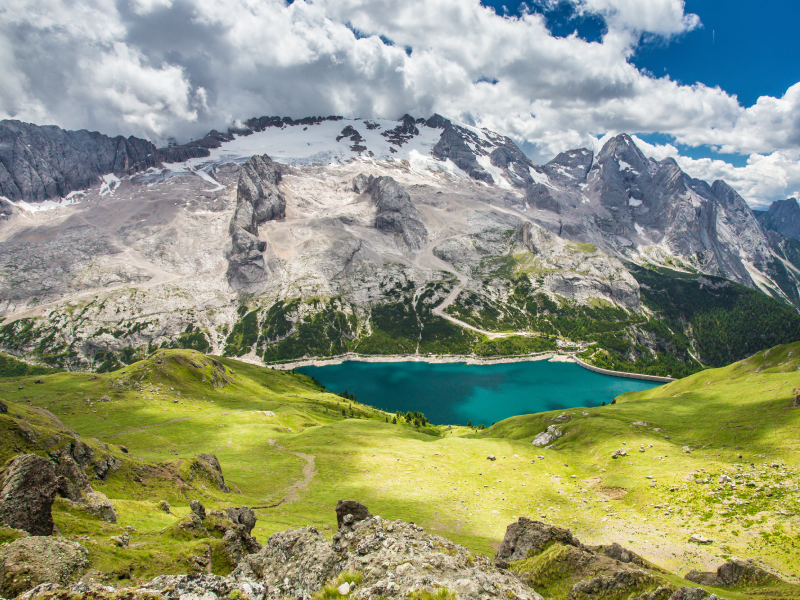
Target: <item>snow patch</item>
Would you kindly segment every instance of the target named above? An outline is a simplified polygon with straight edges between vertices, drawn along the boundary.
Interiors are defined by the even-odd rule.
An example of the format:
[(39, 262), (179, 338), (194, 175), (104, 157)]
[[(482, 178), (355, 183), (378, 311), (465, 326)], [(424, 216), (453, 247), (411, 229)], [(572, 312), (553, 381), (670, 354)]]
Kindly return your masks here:
[(492, 164), (489, 156), (478, 156), (476, 158), (478, 163), (488, 172), (489, 172), (498, 186), (503, 189), (513, 189), (512, 185), (508, 182), (502, 169), (499, 168)]
[(66, 199), (50, 200), (46, 200), (41, 202), (31, 203), (24, 201), (15, 202), (1, 195), (0, 199), (7, 201), (10, 204), (23, 211), (34, 214), (40, 212), (48, 211), (75, 204), (79, 201), (78, 195), (86, 194), (84, 192), (73, 192), (68, 195)]
[(114, 193), (121, 183), (121, 180), (113, 174), (108, 174), (101, 177), (103, 181), (100, 190), (100, 195), (103, 196), (107, 194), (113, 195)]
[(628, 199), (628, 204), (633, 207), (638, 207), (638, 206), (642, 205), (642, 201), (637, 199), (631, 198)]
[(625, 161), (620, 159), (618, 159), (618, 163), (620, 167), (620, 170), (627, 170), (631, 171), (635, 173), (639, 172), (631, 165)]
[(639, 236), (644, 238), (647, 239), (647, 237), (645, 231), (638, 223), (634, 223), (634, 227), (636, 231)]
[(226, 188), (226, 187), (213, 178), (210, 174), (205, 171), (201, 169), (196, 169), (193, 173), (202, 179), (207, 182), (215, 185), (215, 187), (204, 191), (209, 192), (214, 192), (222, 190)]
[(544, 174), (537, 171), (531, 167), (529, 167), (529, 172), (534, 182), (537, 183), (542, 184), (552, 189), (557, 189), (550, 181), (547, 175)]

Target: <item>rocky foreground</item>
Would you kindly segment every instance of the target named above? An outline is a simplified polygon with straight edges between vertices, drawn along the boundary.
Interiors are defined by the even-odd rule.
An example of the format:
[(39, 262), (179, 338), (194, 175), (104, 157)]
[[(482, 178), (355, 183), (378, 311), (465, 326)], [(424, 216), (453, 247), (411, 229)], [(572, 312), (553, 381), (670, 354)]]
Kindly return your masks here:
[[(568, 530), (523, 517), (509, 526), (493, 562), (439, 536), (429, 534), (413, 523), (391, 521), (370, 514), (365, 506), (355, 501), (340, 501), (336, 508), (339, 529), (329, 541), (314, 527), (275, 533), (262, 548), (253, 538), (250, 553), (242, 555), (234, 571), (227, 577), (206, 573), (160, 576), (139, 587), (117, 589), (81, 581), (70, 584), (85, 565), (87, 552), (81, 545), (52, 537), (24, 537), (0, 550), (0, 580), (6, 595), (10, 584), (24, 574), (31, 580), (32, 573), (49, 579), (19, 596), (25, 600), (64, 599), (68, 598), (210, 600), (221, 598), (263, 600), (346, 598), (369, 600), (396, 598), (432, 599), (437, 598), (543, 600), (543, 595), (571, 600), (625, 598), (631, 600), (715, 600), (718, 596), (698, 587), (677, 587), (666, 580), (662, 570), (615, 543), (605, 547), (585, 547)], [(713, 586), (783, 585), (779, 579), (748, 562), (732, 561), (720, 567), (716, 573), (689, 573), (686, 580)], [(210, 517), (196, 500), (183, 525), (188, 533), (205, 526)], [(255, 524), (254, 513), (247, 508), (230, 511), (226, 517), (243, 533)]]

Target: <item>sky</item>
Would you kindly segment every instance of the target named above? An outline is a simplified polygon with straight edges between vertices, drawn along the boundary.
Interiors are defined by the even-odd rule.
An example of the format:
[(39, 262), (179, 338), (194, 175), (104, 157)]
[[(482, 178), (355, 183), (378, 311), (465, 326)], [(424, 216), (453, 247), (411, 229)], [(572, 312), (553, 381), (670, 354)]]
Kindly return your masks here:
[(633, 135), (645, 154), (660, 160), (672, 156), (691, 177), (727, 180), (755, 209), (800, 193), (800, 38), (793, 30), (800, 21), (800, 3), (782, 0), (755, 3), (742, 0), (502, 0), (105, 0), (0, 0), (0, 118), (143, 137), (160, 144), (172, 136), (183, 142), (256, 115), (298, 116), (334, 114), (366, 118), (400, 118), (404, 113), (427, 117), (435, 112), (510, 136), (534, 161), (545, 162), (564, 149), (583, 147), (598, 150), (609, 137), (624, 131)]

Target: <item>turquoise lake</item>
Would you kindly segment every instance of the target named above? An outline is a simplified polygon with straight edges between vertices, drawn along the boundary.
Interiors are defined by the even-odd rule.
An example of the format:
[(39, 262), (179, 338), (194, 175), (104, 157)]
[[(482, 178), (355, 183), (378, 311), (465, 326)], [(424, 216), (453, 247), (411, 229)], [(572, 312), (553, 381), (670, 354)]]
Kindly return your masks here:
[(466, 424), (471, 420), (473, 425), (490, 424), (512, 416), (566, 408), (598, 406), (625, 392), (651, 389), (659, 384), (598, 374), (571, 363), (554, 363), (542, 361), (479, 365), (460, 363), (432, 364), (421, 362), (374, 363), (348, 361), (340, 364), (317, 367), (300, 367), (297, 371), (316, 378), (330, 391), (340, 393), (346, 390), (357, 397), (357, 401), (391, 412), (421, 411), (434, 424)]

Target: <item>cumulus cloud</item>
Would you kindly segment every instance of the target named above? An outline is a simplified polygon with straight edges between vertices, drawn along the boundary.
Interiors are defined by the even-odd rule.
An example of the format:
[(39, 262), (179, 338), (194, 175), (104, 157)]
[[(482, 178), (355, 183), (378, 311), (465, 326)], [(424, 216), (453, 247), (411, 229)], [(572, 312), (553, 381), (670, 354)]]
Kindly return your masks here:
[(398, 118), (405, 113), (426, 116), (436, 112), (470, 121), (511, 136), (542, 161), (561, 150), (593, 144), (600, 134), (622, 132), (666, 132), (683, 145), (710, 145), (725, 152), (753, 154), (744, 172), (718, 161), (684, 163), (696, 173), (724, 173), (758, 199), (797, 188), (789, 163), (800, 147), (800, 84), (790, 88), (782, 98), (763, 98), (747, 109), (722, 89), (698, 85), (688, 86), (640, 72), (628, 61), (644, 34), (668, 39), (700, 26), (699, 18), (686, 12), (683, 0), (569, 0), (578, 14), (600, 16), (608, 26), (600, 42), (588, 42), (574, 35), (558, 38), (549, 33), (543, 15), (528, 11), (515, 18), (499, 16), (476, 0), (314, 0), (143, 0), (0, 0), (0, 66), (5, 78), (0, 94), (0, 116), (149, 138), (158, 142), (172, 135), (184, 140), (253, 115), (333, 115)]

